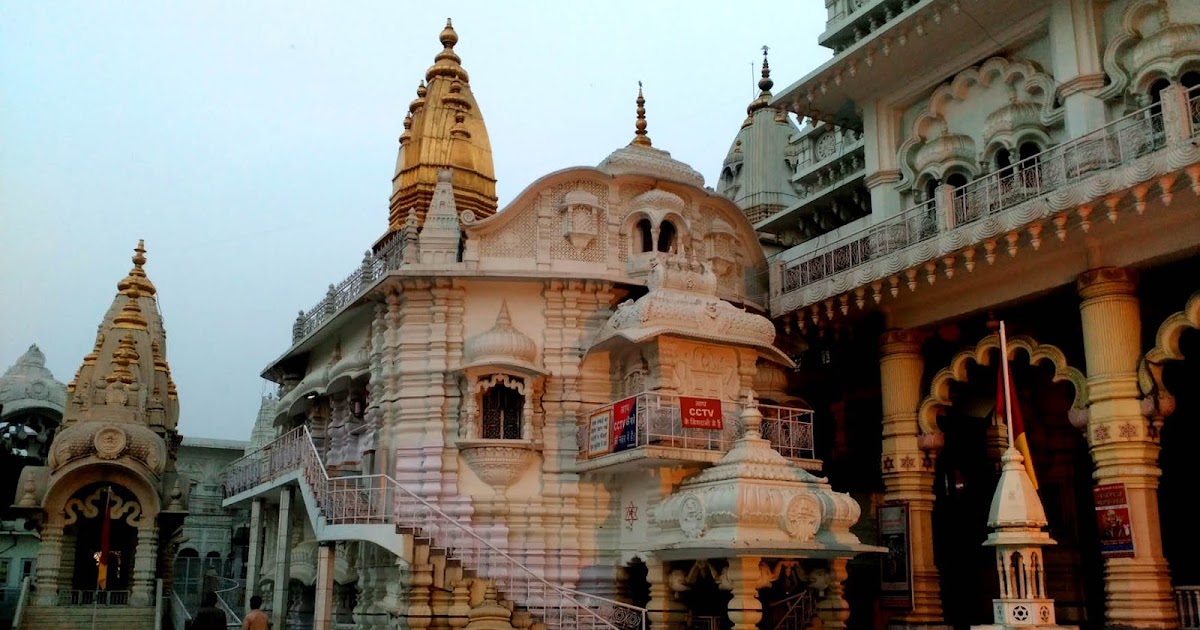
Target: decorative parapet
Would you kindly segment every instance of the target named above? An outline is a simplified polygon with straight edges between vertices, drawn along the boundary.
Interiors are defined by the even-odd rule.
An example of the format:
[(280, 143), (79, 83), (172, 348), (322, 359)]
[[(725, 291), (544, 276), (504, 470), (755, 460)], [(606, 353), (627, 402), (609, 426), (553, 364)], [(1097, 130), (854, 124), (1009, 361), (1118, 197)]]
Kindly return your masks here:
[(850, 45), (887, 26), (897, 17), (921, 2), (919, 0), (826, 0), (827, 16), (826, 31), (818, 38), (821, 44), (832, 49), (835, 54), (842, 52)]
[(1028, 231), (1032, 247), (1039, 249), (1046, 219), (1052, 222), (1055, 236), (1064, 241), (1072, 213), (1077, 214), (1083, 230), (1089, 230), (1093, 210), (1102, 205), (1111, 221), (1117, 220), (1117, 203), (1126, 190), (1132, 189), (1138, 213), (1144, 210), (1147, 193), (1158, 179), (1164, 203), (1170, 202), (1171, 173), (1184, 168), (1193, 181), (1193, 190), (1200, 190), (1200, 150), (1190, 142), (1200, 130), (1200, 89), (1183, 98), (1164, 98), (1162, 107), (1150, 106), (1114, 121), (1093, 132), (1057, 146), (957, 189), (942, 186), (933, 200), (918, 204), (895, 216), (874, 222), (867, 216), (858, 228), (827, 244), (807, 242), (782, 254), (775, 264), (780, 282), (772, 286), (771, 311), (776, 316), (824, 302), (826, 315), (832, 319), (835, 297), (842, 314), (847, 312), (851, 290), (858, 308), (864, 307), (868, 285), (875, 303), (881, 302), (884, 288), (895, 298), (901, 282), (914, 291), (920, 277), (932, 283), (940, 271), (951, 278), (959, 260), (969, 273), (974, 269), (979, 244), (988, 263), (995, 261), (998, 243), (1012, 255), (1017, 253), (1022, 231)]
[(359, 268), (339, 283), (329, 285), (325, 297), (308, 311), (301, 311), (293, 325), (292, 336), (292, 344), (297, 344), (309, 336), (335, 315), (366, 293), (370, 286), (384, 276), (387, 272), (400, 268), (405, 261), (405, 257), (407, 229), (393, 233), (377, 252), (366, 252)]

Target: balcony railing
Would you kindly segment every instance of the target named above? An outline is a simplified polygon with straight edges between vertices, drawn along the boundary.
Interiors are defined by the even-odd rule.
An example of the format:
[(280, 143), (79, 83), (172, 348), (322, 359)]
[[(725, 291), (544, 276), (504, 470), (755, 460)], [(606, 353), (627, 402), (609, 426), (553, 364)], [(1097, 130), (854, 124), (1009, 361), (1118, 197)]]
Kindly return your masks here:
[(1184, 630), (1200, 630), (1200, 586), (1181, 586), (1174, 589), (1178, 612), (1180, 620), (1180, 627)]
[[(578, 461), (584, 461), (645, 447), (656, 447), (724, 453), (742, 436), (744, 429), (740, 420), (742, 405), (728, 401), (710, 401), (721, 410), (719, 428), (703, 428), (685, 420), (685, 397), (657, 392), (645, 392), (628, 398), (593, 409), (581, 415), (577, 425)], [(812, 410), (768, 405), (757, 405), (763, 417), (760, 433), (785, 457), (800, 459), (813, 459)], [(631, 418), (634, 424), (632, 428), (626, 426)]]
[(111, 591), (101, 590), (62, 590), (57, 593), (56, 606), (123, 606), (129, 604), (129, 590), (115, 590)]
[[(1161, 107), (1154, 105), (1118, 119), (1093, 132), (1047, 150), (951, 191), (943, 204), (932, 200), (916, 204), (896, 216), (862, 228), (784, 266), (781, 281), (781, 293), (790, 293), (840, 273), (846, 272), (904, 249), (997, 214), (1030, 200), (1073, 185), (1103, 171), (1127, 164), (1166, 147), (1167, 139)], [(1189, 96), (1188, 106), (1193, 134), (1200, 128), (1200, 91), (1194, 90)]]
[(293, 326), (292, 342), (296, 343), (305, 338), (340, 311), (363, 295), (370, 286), (389, 271), (399, 268), (403, 262), (405, 239), (402, 232), (395, 232), (386, 244), (376, 253), (367, 253), (358, 269), (336, 285), (330, 285), (324, 298), (311, 309), (300, 313)]

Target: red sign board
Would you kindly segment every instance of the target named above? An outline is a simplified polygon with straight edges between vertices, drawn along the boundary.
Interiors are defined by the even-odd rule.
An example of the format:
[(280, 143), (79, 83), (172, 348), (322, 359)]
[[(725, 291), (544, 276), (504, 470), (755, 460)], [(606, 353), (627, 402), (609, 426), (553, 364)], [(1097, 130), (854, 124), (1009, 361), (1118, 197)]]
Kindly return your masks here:
[(713, 430), (723, 430), (722, 404), (720, 399), (684, 397), (679, 397), (682, 422), (683, 428), (693, 428)]
[(1122, 557), (1135, 557), (1132, 533), (1132, 528), (1125, 485), (1121, 483), (1094, 486), (1093, 491), (1102, 555), (1109, 558)]

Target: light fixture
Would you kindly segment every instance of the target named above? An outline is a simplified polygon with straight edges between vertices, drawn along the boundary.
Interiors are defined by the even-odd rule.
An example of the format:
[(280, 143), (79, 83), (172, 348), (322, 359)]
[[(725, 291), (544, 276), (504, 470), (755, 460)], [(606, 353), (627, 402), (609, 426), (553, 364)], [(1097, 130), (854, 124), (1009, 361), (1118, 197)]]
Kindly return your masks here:
[(310, 393), (306, 395), (306, 399), (311, 400), (316, 398), (318, 394), (314, 392), (310, 392)]

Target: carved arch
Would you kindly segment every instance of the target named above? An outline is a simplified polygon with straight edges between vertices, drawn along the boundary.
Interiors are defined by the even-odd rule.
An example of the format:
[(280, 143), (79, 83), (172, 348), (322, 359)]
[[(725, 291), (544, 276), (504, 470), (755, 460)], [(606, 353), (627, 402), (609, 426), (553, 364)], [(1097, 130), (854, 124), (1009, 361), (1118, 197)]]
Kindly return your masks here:
[[(1127, 6), (1122, 16), (1119, 34), (1106, 46), (1102, 62), (1105, 73), (1110, 81), (1097, 95), (1101, 99), (1112, 99), (1127, 90), (1144, 95), (1157, 78), (1175, 80), (1190, 66), (1200, 60), (1200, 25), (1171, 22), (1168, 4), (1165, 0), (1135, 0)], [(1127, 61), (1135, 63), (1136, 67), (1126, 68)], [(1148, 33), (1154, 25), (1159, 28)], [(1134, 58), (1129, 60), (1130, 52)]]
[(1180, 347), (1180, 341), (1184, 332), (1190, 329), (1200, 329), (1200, 291), (1196, 291), (1186, 302), (1183, 310), (1172, 314), (1163, 321), (1155, 335), (1155, 346), (1145, 354), (1139, 365), (1138, 373), (1140, 390), (1145, 397), (1158, 399), (1171, 398), (1162, 381), (1162, 372), (1166, 362), (1183, 360), (1185, 358)]
[(1056, 86), (1054, 80), (1029, 61), (994, 56), (978, 66), (961, 71), (949, 81), (936, 88), (930, 98), (925, 111), (913, 121), (909, 136), (898, 150), (899, 162), (903, 176), (898, 187), (902, 189), (910, 188), (915, 184), (917, 173), (914, 168), (913, 159), (922, 146), (943, 132), (950, 133), (946, 116), (947, 111), (953, 104), (968, 101), (973, 87), (987, 88), (1000, 83), (1010, 85), (1016, 95), (1032, 99), (1039, 106), (1040, 120), (1045, 127), (1062, 122), (1065, 111), (1055, 103)]
[[(991, 365), (992, 350), (999, 351), (1000, 347), (999, 335), (994, 333), (985, 337), (973, 348), (964, 350), (955, 355), (949, 366), (940, 370), (932, 379), (929, 394), (919, 407), (918, 420), (921, 432), (925, 434), (936, 434), (940, 432), (937, 426), (937, 418), (945, 408), (951, 406), (950, 389), (952, 382), (968, 382), (968, 368), (972, 363), (983, 366)], [(1028, 355), (1031, 366), (1047, 362), (1055, 369), (1051, 382), (1069, 382), (1074, 386), (1075, 394), (1071, 410), (1084, 410), (1090, 404), (1086, 376), (1079, 370), (1069, 365), (1064, 353), (1056, 346), (1039, 343), (1029, 336), (1017, 336), (1008, 339), (1008, 360), (1012, 361), (1020, 351)]]

